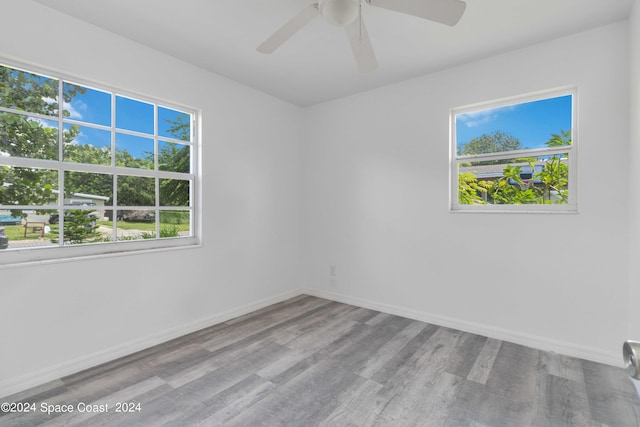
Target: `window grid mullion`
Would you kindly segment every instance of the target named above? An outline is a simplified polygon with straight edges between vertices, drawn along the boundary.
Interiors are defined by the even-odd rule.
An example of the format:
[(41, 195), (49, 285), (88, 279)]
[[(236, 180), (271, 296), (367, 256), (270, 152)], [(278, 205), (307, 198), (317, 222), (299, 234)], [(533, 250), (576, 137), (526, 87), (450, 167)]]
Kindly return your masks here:
[(560, 154), (571, 153), (573, 146), (568, 145), (559, 147), (534, 149), (521, 150), (505, 152), (480, 154), (461, 156), (456, 156), (455, 160), (460, 163), (479, 161), (506, 160), (518, 158), (539, 157), (555, 155)]
[[(114, 171), (112, 184), (113, 204), (112, 202), (113, 208), (111, 215), (112, 221), (112, 234), (111, 239), (113, 242), (117, 241), (117, 229), (118, 207), (118, 184), (119, 174)], [(116, 171), (116, 155), (117, 151), (116, 136), (116, 97), (115, 93), (111, 92), (111, 134), (112, 166)]]
[[(159, 142), (158, 138), (159, 134), (159, 117), (158, 104), (154, 104), (154, 171), (157, 173), (159, 170)], [(154, 210), (155, 214), (155, 229), (156, 237), (159, 238), (160, 236), (160, 212), (158, 208), (160, 204), (160, 194), (159, 187), (160, 183), (160, 179), (157, 175), (154, 180), (155, 202)]]
[(59, 220), (58, 237), (58, 246), (64, 246), (64, 221), (65, 223), (64, 212), (65, 186), (65, 171), (59, 167), (59, 166), (64, 164), (64, 84), (63, 79), (58, 79), (58, 159), (58, 185), (59, 189), (58, 194), (58, 216)]
[[(13, 156), (0, 156), (0, 165), (56, 171), (58, 194), (55, 203), (40, 205), (22, 205), (16, 204), (0, 205), (1, 208), (28, 210), (58, 211), (59, 216), (58, 247), (66, 246), (64, 239), (65, 210), (68, 206), (65, 202), (67, 172), (91, 173), (112, 175), (113, 204), (100, 207), (106, 212), (112, 210), (114, 219), (119, 208), (140, 209), (154, 209), (157, 218), (155, 224), (156, 240), (160, 238), (160, 227), (159, 214), (164, 211), (184, 211), (189, 213), (190, 221), (190, 236), (194, 236), (194, 184), (196, 179), (195, 166), (195, 118), (194, 113), (185, 113), (182, 107), (162, 107), (175, 110), (175, 114), (188, 114), (190, 137), (189, 141), (168, 136), (160, 136), (159, 111), (160, 102), (150, 101), (144, 97), (122, 95), (133, 100), (153, 105), (154, 117), (153, 135), (146, 133), (117, 128), (116, 117), (116, 100), (119, 92), (112, 89), (97, 89), (110, 94), (111, 125), (88, 122), (65, 116), (65, 86), (67, 82), (67, 76), (50, 77), (45, 73), (7, 66), (16, 70), (55, 80), (57, 84), (57, 114), (51, 115), (19, 110), (0, 106), (0, 112), (19, 115), (37, 120), (46, 120), (51, 122), (40, 126), (50, 126), (57, 123), (57, 159), (37, 159), (32, 153), (20, 152)], [(65, 156), (69, 156), (64, 143), (66, 135), (65, 124), (110, 132), (111, 157), (109, 165), (103, 165), (66, 161)], [(154, 160), (153, 169), (143, 169), (135, 167), (119, 167), (116, 162), (117, 144), (116, 137), (118, 133), (153, 139)], [(155, 202), (154, 206), (118, 206), (118, 179), (123, 176), (154, 178)], [(160, 170), (159, 165), (160, 142), (189, 146), (190, 168), (189, 173)], [(161, 206), (159, 185), (162, 178), (189, 181), (189, 206)], [(112, 239), (116, 241), (117, 221), (114, 220), (112, 225), (113, 234)], [(91, 192), (94, 186), (90, 186), (84, 192)], [(87, 83), (86, 88), (98, 87)], [(77, 85), (85, 86), (84, 81)], [(86, 144), (79, 140), (77, 144)], [(136, 159), (143, 156), (134, 155)], [(93, 141), (88, 140), (87, 146)]]
[[(577, 91), (576, 87), (564, 87), (506, 99), (450, 110), (450, 209), (454, 211), (483, 212), (562, 212), (573, 213), (577, 212), (577, 119), (576, 115)], [(562, 98), (560, 110), (551, 110), (554, 118), (551, 122), (563, 128), (554, 130), (544, 127), (552, 135), (569, 130), (571, 141), (569, 145), (546, 146), (542, 144), (536, 148), (468, 155), (460, 155), (457, 131), (466, 129), (464, 123), (469, 127), (485, 123), (485, 117), (492, 121), (497, 115), (496, 110), (506, 107), (514, 107)], [(480, 187), (476, 189), (473, 185), (483, 185), (482, 180), (491, 183), (504, 177), (504, 171), (497, 166), (519, 165), (527, 163), (527, 159), (535, 159), (536, 170), (539, 164), (545, 170), (553, 170), (547, 168), (550, 159), (560, 157), (564, 167), (553, 172), (551, 184), (560, 192), (553, 191), (544, 183), (539, 181), (529, 182), (523, 191), (535, 187), (548, 189), (544, 194), (533, 195), (509, 192), (510, 185), (503, 188), (507, 191), (503, 193), (499, 184), (497, 188), (492, 185), (491, 201), (487, 204), (482, 204), (478, 199), (483, 193)], [(472, 187), (460, 187), (461, 167), (463, 172), (470, 172), (474, 178), (470, 183)], [(472, 141), (485, 132), (478, 130), (477, 135), (473, 132), (465, 132), (465, 141)], [(534, 112), (527, 124), (538, 126), (540, 117)], [(524, 180), (528, 179), (529, 168), (523, 168), (520, 177)], [(537, 104), (538, 108), (546, 108), (548, 104)], [(563, 117), (563, 122), (556, 122), (555, 117)], [(530, 171), (532, 178), (536, 172), (535, 169)], [(460, 200), (464, 194), (464, 201)]]
[(37, 113), (34, 113), (22, 110), (17, 110), (5, 107), (0, 106), (0, 112), (26, 116), (40, 119), (52, 121), (56, 121), (57, 122), (59, 118), (59, 114), (57, 115), (49, 115)]

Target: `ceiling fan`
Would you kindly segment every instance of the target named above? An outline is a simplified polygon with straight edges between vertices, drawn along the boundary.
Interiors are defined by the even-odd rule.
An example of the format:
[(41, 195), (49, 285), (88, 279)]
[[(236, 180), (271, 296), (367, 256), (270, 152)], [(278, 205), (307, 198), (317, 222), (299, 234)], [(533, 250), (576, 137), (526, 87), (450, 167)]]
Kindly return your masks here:
[[(282, 26), (257, 48), (257, 52), (272, 53), (314, 18), (318, 13), (322, 16), (331, 24), (345, 28), (359, 71), (364, 74), (377, 68), (377, 61), (362, 18), (362, 0), (324, 0), (318, 3), (310, 4)], [(365, 0), (368, 5), (408, 14), (451, 26), (456, 25), (464, 12), (467, 3), (461, 0)]]

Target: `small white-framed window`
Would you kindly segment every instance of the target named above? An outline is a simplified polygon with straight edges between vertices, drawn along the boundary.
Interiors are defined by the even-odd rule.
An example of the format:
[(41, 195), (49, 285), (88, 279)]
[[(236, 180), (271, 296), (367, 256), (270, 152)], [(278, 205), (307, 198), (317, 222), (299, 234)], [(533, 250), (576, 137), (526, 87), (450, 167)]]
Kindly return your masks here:
[(457, 212), (577, 212), (577, 117), (576, 113), (577, 91), (575, 87), (557, 89), (453, 109), (450, 113), (450, 210)]
[(21, 66), (0, 63), (0, 233), (5, 244), (0, 247), (0, 265), (138, 250), (197, 245), (198, 206), (196, 188), (198, 177), (197, 110), (52, 73)]

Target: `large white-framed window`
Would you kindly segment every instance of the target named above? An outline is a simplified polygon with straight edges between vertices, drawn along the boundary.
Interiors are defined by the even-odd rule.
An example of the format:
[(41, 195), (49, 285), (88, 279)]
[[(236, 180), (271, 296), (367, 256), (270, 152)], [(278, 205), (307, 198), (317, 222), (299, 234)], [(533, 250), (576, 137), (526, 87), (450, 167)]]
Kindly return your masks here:
[(577, 88), (566, 87), (452, 109), (450, 113), (450, 210), (456, 212), (577, 212)]
[(0, 265), (140, 250), (197, 245), (198, 203), (197, 191), (198, 177), (197, 110), (39, 69), (1, 61), (0, 66), (0, 230), (7, 247), (0, 250)]

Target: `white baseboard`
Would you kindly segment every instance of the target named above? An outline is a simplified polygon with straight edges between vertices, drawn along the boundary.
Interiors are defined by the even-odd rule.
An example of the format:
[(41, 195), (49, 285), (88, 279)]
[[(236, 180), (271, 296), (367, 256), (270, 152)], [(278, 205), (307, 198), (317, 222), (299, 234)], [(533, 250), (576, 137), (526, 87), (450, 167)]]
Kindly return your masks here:
[(488, 337), (514, 343), (541, 350), (553, 352), (569, 356), (606, 364), (622, 368), (622, 354), (603, 351), (599, 349), (562, 342), (547, 338), (481, 324), (433, 314), (425, 312), (344, 295), (336, 293), (313, 289), (303, 289), (302, 293), (339, 302), (395, 315)]
[(0, 396), (8, 396), (61, 378), (81, 371), (134, 353), (205, 328), (227, 321), (234, 318), (286, 300), (303, 294), (300, 290), (294, 290), (264, 299), (187, 324), (166, 330), (155, 334), (131, 341), (91, 354), (77, 358), (73, 360), (45, 368), (41, 370), (23, 375), (0, 382)]

